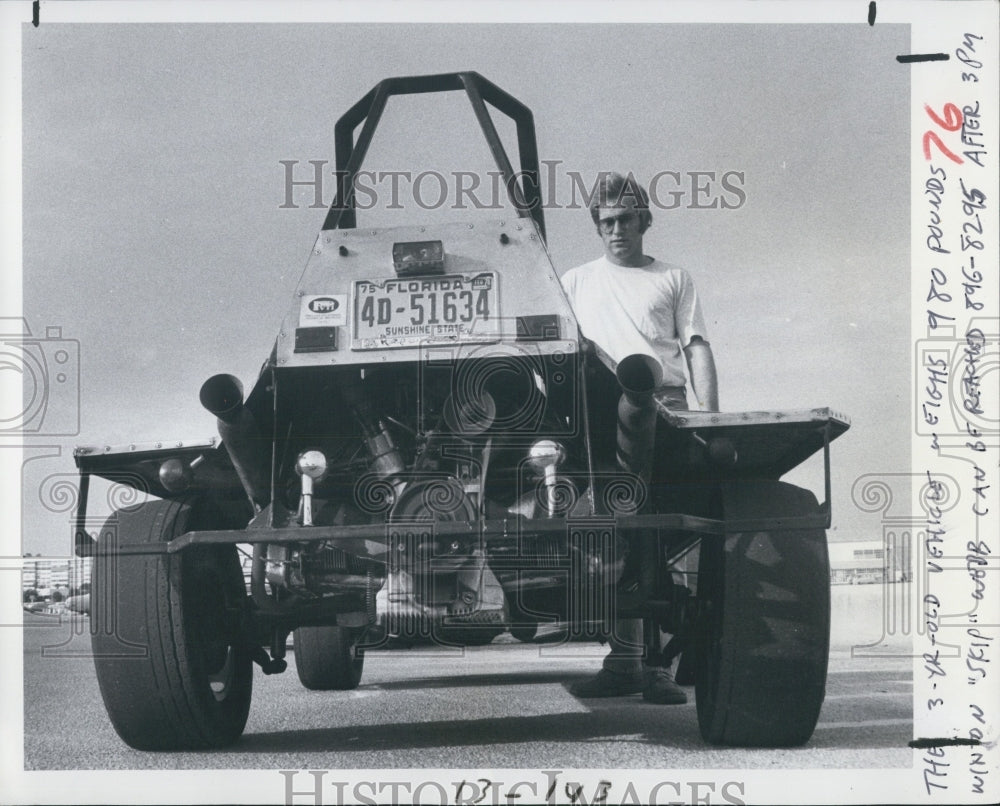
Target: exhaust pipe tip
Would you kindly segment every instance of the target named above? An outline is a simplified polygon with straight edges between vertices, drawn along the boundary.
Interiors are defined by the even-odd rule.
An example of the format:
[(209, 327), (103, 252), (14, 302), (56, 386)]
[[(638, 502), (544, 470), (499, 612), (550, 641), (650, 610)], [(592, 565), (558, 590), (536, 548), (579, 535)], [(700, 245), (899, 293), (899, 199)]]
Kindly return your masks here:
[(622, 392), (618, 407), (617, 448), (617, 458), (619, 466), (636, 475), (646, 483), (650, 481), (657, 414), (652, 394), (662, 383), (662, 369), (658, 360), (646, 354), (633, 354), (624, 358), (616, 367), (616, 376)]
[(238, 415), (243, 405), (243, 387), (239, 379), (232, 375), (226, 374), (218, 374), (211, 377), (203, 383), (199, 395), (201, 404), (210, 412), (224, 422), (230, 422)]
[(626, 357), (617, 365), (616, 374), (618, 382), (625, 393), (631, 396), (650, 394), (659, 387), (662, 381), (662, 368), (658, 360), (646, 354), (633, 354)]

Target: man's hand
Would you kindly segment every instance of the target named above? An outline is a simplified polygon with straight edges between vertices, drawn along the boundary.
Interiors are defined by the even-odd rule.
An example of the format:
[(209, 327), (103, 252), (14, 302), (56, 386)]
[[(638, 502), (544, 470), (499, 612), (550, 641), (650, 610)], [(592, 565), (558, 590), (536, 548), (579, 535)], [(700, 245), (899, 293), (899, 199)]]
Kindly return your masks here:
[(713, 354), (710, 345), (699, 337), (695, 337), (684, 349), (690, 375), (695, 396), (701, 409), (714, 412), (719, 411), (719, 405), (717, 377)]

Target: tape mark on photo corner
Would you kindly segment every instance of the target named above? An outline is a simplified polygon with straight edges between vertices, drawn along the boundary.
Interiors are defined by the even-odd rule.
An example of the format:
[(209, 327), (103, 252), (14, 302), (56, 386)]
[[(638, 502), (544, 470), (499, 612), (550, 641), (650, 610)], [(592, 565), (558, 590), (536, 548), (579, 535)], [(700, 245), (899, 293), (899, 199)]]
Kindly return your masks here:
[(908, 746), (915, 749), (921, 749), (934, 747), (955, 746), (977, 746), (983, 743), (979, 740), (970, 738), (920, 738), (908, 742)]
[(896, 60), (900, 63), (904, 64), (924, 62), (941, 61), (946, 61), (950, 59), (949, 53), (930, 53), (928, 54), (915, 54), (897, 55)]

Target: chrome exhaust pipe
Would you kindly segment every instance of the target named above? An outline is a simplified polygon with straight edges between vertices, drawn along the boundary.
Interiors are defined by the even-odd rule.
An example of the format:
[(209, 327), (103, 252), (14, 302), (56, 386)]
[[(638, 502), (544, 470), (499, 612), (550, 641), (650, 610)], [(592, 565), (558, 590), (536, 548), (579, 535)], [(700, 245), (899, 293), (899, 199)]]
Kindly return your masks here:
[(653, 393), (659, 387), (662, 380), (662, 369), (658, 361), (649, 355), (633, 354), (623, 359), (616, 368), (616, 377), (622, 389), (618, 410), (617, 444), (616, 455), (620, 468), (635, 474), (648, 485), (651, 474), (657, 413)]
[(270, 455), (269, 442), (263, 439), (257, 423), (251, 412), (244, 405), (243, 388), (241, 383), (236, 377), (226, 374), (217, 374), (205, 381), (201, 388), (199, 397), (202, 405), (217, 417), (218, 430), (246, 493), (256, 507), (265, 507), (269, 502)]

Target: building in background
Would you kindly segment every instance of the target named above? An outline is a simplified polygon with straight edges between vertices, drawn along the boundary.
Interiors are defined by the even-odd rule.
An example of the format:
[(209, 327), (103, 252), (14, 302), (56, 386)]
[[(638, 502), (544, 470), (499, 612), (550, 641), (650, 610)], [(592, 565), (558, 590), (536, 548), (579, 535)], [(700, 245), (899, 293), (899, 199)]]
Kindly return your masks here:
[(903, 535), (887, 534), (883, 540), (835, 542), (829, 543), (832, 584), (866, 584), (908, 581), (912, 578), (911, 551), (908, 533)]
[[(908, 534), (889, 534), (882, 540), (831, 542), (829, 548), (832, 584), (866, 584), (907, 581), (912, 578), (911, 553)], [(71, 594), (89, 592), (92, 558), (52, 559), (31, 558), (25, 557), (22, 575), (22, 591), (35, 590), (41, 598), (48, 598), (53, 590), (68, 589)], [(249, 586), (251, 562), (250, 546), (242, 546), (240, 557), (245, 580)]]
[(92, 561), (91, 557), (65, 559), (51, 559), (33, 558), (29, 556), (24, 559), (22, 571), (22, 591), (35, 590), (41, 598), (48, 598), (55, 590), (67, 590), (71, 595), (89, 590)]

